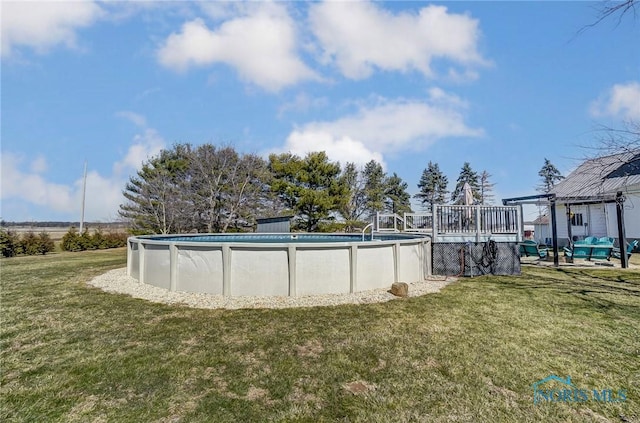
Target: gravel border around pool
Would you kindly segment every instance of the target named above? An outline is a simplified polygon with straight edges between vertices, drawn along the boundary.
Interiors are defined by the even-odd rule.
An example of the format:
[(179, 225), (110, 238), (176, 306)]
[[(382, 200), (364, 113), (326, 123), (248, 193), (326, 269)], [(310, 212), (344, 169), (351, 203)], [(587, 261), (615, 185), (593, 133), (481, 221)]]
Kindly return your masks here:
[[(273, 296), (260, 296), (224, 297), (220, 295), (203, 294), (199, 293), (173, 292), (147, 284), (141, 283), (134, 278), (127, 276), (125, 267), (109, 271), (87, 282), (89, 285), (99, 288), (104, 291), (125, 294), (152, 302), (183, 305), (194, 308), (213, 309), (270, 308), (282, 308), (328, 306), (348, 304), (361, 304), (387, 302), (398, 298), (390, 293), (385, 289), (379, 289), (347, 294), (318, 295), (295, 297)], [(409, 297), (415, 297), (437, 292), (447, 285), (458, 279), (454, 277), (435, 276), (422, 282), (409, 284)]]

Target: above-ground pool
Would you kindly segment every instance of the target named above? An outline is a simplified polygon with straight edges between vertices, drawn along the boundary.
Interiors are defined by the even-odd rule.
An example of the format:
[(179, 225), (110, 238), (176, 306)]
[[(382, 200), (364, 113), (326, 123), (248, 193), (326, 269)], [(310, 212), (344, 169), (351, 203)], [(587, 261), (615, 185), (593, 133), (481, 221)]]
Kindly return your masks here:
[(129, 237), (127, 273), (141, 282), (174, 291), (194, 292), (232, 296), (292, 296), (349, 293), (388, 287), (395, 282), (419, 282), (431, 273), (431, 245), (429, 237), (415, 234), (367, 234), (365, 241), (362, 234), (283, 233), (279, 234), (200, 234)]

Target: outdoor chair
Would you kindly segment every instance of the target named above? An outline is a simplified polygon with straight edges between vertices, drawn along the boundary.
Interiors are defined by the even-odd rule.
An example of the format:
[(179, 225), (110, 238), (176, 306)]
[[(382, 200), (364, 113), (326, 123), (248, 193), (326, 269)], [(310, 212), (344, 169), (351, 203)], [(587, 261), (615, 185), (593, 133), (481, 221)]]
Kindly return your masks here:
[(574, 245), (593, 245), (597, 243), (598, 242), (598, 238), (590, 236), (582, 240), (578, 240), (573, 242)]
[(612, 237), (602, 237), (598, 239), (598, 243), (603, 243), (607, 242), (613, 245), (614, 241), (614, 238)]
[(545, 259), (548, 255), (548, 248), (540, 248), (538, 244), (534, 241), (528, 240), (523, 241), (525, 242), (520, 243), (519, 248), (521, 257), (524, 256), (528, 257), (533, 256), (539, 257), (541, 259)]
[[(638, 244), (638, 240), (634, 240), (634, 241), (630, 243), (629, 242), (626, 250), (627, 258), (629, 258), (630, 257), (633, 250)], [(618, 259), (621, 259), (621, 255), (620, 250), (619, 248), (613, 248), (612, 252), (612, 256)]]
[(589, 259), (591, 256), (591, 247), (586, 245), (587, 244), (582, 244), (574, 243), (573, 248), (563, 247), (564, 252), (565, 256), (570, 258)]
[(613, 242), (609, 242), (608, 239), (605, 241), (598, 241), (593, 247), (591, 251), (591, 259), (600, 260), (609, 260), (612, 254), (613, 248)]

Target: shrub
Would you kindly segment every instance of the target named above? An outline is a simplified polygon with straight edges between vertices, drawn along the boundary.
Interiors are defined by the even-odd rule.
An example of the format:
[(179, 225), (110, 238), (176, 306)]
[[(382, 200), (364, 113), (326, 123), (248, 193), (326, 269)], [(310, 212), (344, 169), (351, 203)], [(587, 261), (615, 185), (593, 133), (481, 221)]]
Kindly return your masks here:
[(14, 232), (3, 228), (0, 231), (0, 248), (2, 257), (13, 257), (20, 252), (20, 243), (18, 235)]
[(44, 255), (49, 252), (54, 251), (55, 245), (49, 234), (43, 231), (39, 234), (37, 239), (38, 243), (38, 253)]
[(35, 255), (39, 253), (39, 244), (37, 236), (31, 231), (23, 234), (20, 241), (21, 249), (24, 254), (31, 255)]
[(79, 237), (79, 241), (81, 246), (81, 250), (91, 250), (96, 249), (96, 248), (93, 243), (92, 237), (89, 233), (88, 229), (85, 229)]
[(61, 249), (64, 251), (81, 251), (83, 250), (81, 242), (80, 236), (77, 231), (73, 226), (67, 233), (63, 236), (61, 244)]
[(344, 224), (340, 222), (336, 222), (335, 220), (328, 220), (319, 223), (317, 228), (317, 232), (322, 232), (329, 233), (340, 232), (344, 231)]
[(40, 234), (36, 235), (31, 231), (24, 234), (19, 242), (19, 252), (28, 255), (43, 255), (54, 250), (54, 243), (51, 239), (49, 234), (45, 232), (41, 232)]
[(100, 229), (97, 229), (91, 237), (91, 243), (93, 248), (100, 249), (104, 249), (109, 248), (107, 240), (103, 234), (102, 233)]
[(103, 234), (99, 229), (95, 231), (93, 235), (89, 234), (88, 230), (84, 230), (82, 234), (79, 234), (77, 230), (73, 227), (62, 237), (61, 248), (65, 251), (81, 251), (95, 249), (99, 249), (116, 248), (126, 246), (128, 234), (119, 232)]
[(127, 245), (127, 241), (128, 235), (122, 232), (115, 232), (106, 234), (105, 238), (108, 246), (107, 248), (116, 248), (123, 247)]

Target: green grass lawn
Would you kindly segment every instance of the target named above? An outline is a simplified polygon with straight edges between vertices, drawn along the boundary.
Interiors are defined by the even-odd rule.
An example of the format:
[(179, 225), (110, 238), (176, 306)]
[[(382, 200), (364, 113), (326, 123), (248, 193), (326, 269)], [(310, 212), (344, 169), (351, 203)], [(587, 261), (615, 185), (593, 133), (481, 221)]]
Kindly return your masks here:
[[(40, 257), (20, 257), (1, 261), (1, 361), (0, 420), (46, 422), (245, 422), (256, 421), (441, 422), (640, 421), (640, 274), (639, 270), (524, 267), (522, 276), (465, 278), (449, 286), (439, 293), (381, 304), (273, 310), (203, 310), (152, 303), (122, 295), (105, 293), (84, 283), (93, 276), (125, 265), (126, 251), (120, 250), (57, 254)], [(625, 402), (533, 402), (533, 383), (552, 374), (565, 378), (570, 375), (574, 388), (626, 390)], [(547, 388), (563, 388), (553, 381)]]

